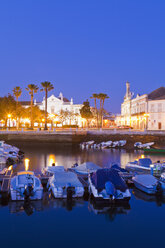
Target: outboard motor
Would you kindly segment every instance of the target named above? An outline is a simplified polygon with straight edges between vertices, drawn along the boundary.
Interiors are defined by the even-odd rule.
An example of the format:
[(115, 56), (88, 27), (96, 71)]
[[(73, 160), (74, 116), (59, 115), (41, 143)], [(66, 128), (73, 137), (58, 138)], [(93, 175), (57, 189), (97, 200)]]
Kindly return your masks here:
[(163, 193), (162, 185), (161, 182), (158, 181), (157, 184), (156, 188), (156, 192), (158, 195), (162, 195)]
[(15, 164), (15, 161), (11, 158), (9, 157), (6, 161), (6, 165), (9, 166)]
[(107, 195), (109, 195), (111, 199), (114, 199), (116, 191), (114, 184), (109, 181), (108, 180), (105, 184), (105, 188)]
[(68, 185), (67, 190), (67, 200), (71, 200), (73, 195), (75, 194), (75, 187), (73, 187), (70, 185)]
[(33, 184), (30, 184), (30, 183), (25, 187), (24, 194), (25, 200), (27, 200), (31, 197), (29, 196), (34, 196), (34, 189)]

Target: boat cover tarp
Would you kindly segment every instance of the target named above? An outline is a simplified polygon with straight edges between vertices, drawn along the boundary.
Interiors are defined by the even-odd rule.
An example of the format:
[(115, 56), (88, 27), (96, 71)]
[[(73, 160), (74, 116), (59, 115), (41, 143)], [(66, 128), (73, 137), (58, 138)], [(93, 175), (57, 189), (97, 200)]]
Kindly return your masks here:
[(112, 169), (116, 169), (117, 171), (124, 172), (128, 172), (126, 169), (122, 168), (117, 164), (113, 164), (111, 167)]
[(92, 172), (91, 178), (92, 182), (99, 191), (104, 189), (105, 187), (105, 183), (109, 181), (115, 186), (115, 188), (123, 192), (125, 192), (127, 188), (127, 187), (124, 181), (120, 176), (117, 171), (118, 170), (112, 169), (100, 169), (93, 173)]
[(138, 165), (146, 167), (149, 167), (152, 163), (151, 159), (149, 158), (141, 158), (140, 160), (139, 158)]
[(64, 166), (48, 166), (47, 169), (48, 172), (53, 173), (57, 172), (58, 171), (64, 171), (65, 170)]
[(77, 176), (74, 172), (58, 171), (54, 173), (54, 175), (52, 180), (56, 188), (57, 187), (65, 187), (69, 186), (76, 187), (83, 187)]
[(136, 175), (133, 179), (133, 181), (137, 181), (136, 182), (143, 185), (147, 187), (148, 186), (154, 185), (156, 184), (158, 180), (153, 176), (149, 174), (144, 174), (140, 175)]
[(101, 168), (100, 167), (100, 166), (97, 165), (91, 162), (86, 162), (74, 168), (76, 170), (74, 171), (86, 172), (95, 171)]

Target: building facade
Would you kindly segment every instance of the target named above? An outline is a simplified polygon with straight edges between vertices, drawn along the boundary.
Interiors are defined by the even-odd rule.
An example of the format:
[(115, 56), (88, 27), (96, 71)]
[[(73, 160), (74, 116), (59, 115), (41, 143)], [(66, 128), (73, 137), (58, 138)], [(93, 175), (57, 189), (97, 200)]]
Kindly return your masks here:
[(116, 124), (119, 126), (129, 126), (135, 129), (144, 130), (144, 129), (153, 130), (165, 130), (165, 87), (162, 87), (154, 91), (149, 94), (145, 94), (141, 95), (137, 94), (137, 96), (133, 98), (134, 94), (130, 91), (130, 85), (127, 81), (126, 86), (126, 94), (124, 98), (124, 102), (121, 105), (121, 115), (116, 118)]
[[(66, 117), (62, 124), (65, 125), (75, 125), (82, 126), (82, 119), (80, 115), (80, 109), (81, 109), (83, 105), (81, 104), (74, 104), (73, 102), (73, 98), (71, 98), (70, 102), (68, 99), (64, 97), (62, 93), (60, 93), (58, 97), (57, 97), (52, 94), (47, 100), (47, 108), (48, 116), (55, 122), (60, 126), (61, 120), (60, 116), (62, 115), (62, 112), (68, 113), (68, 117)], [(34, 100), (34, 105), (39, 107), (40, 110), (45, 110), (45, 97), (44, 97), (42, 102), (36, 102), (38, 101)], [(26, 101), (22, 101), (21, 104), (26, 108), (30, 106), (30, 102)]]

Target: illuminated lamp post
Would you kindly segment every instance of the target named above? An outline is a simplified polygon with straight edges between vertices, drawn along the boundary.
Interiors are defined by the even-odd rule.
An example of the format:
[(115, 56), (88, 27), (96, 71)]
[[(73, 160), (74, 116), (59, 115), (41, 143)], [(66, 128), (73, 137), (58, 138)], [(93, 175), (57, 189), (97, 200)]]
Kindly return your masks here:
[(9, 129), (10, 131), (10, 126), (11, 114), (9, 114), (7, 115), (9, 122)]
[(145, 115), (144, 113), (145, 121), (145, 128), (147, 131), (148, 127), (148, 117), (150, 116), (147, 112)]

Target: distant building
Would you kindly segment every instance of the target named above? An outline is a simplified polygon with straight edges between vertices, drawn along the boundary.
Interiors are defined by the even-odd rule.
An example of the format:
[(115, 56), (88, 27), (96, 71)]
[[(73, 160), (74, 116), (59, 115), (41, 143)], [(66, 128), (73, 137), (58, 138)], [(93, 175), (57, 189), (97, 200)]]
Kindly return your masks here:
[[(81, 126), (81, 122), (80, 118), (78, 118), (79, 115), (80, 117), (80, 109), (82, 108), (82, 104), (74, 104), (73, 102), (73, 98), (71, 98), (70, 102), (68, 99), (64, 97), (62, 93), (60, 93), (58, 97), (56, 97), (52, 94), (47, 100), (47, 108), (48, 114), (57, 116), (56, 117), (57, 122), (58, 120), (58, 116), (59, 116), (61, 111), (67, 111), (73, 114), (77, 115), (77, 118), (78, 119), (72, 118), (71, 122), (69, 119), (64, 122), (65, 125), (73, 124), (71, 125), (77, 124), (80, 126)], [(36, 102), (38, 101), (34, 100), (34, 105), (39, 107), (41, 110), (45, 110), (45, 97), (44, 97), (42, 102)], [(30, 101), (20, 101), (21, 105), (25, 107), (25, 108), (30, 107)]]
[(141, 95), (137, 94), (137, 96), (133, 98), (134, 94), (130, 91), (130, 83), (126, 82), (126, 94), (124, 98), (124, 102), (121, 105), (121, 115), (116, 117), (116, 124), (119, 126), (129, 126), (135, 128), (133, 129), (138, 129), (142, 130), (146, 129), (151, 130), (165, 130), (165, 87), (162, 87), (154, 91), (149, 94), (145, 94)]

